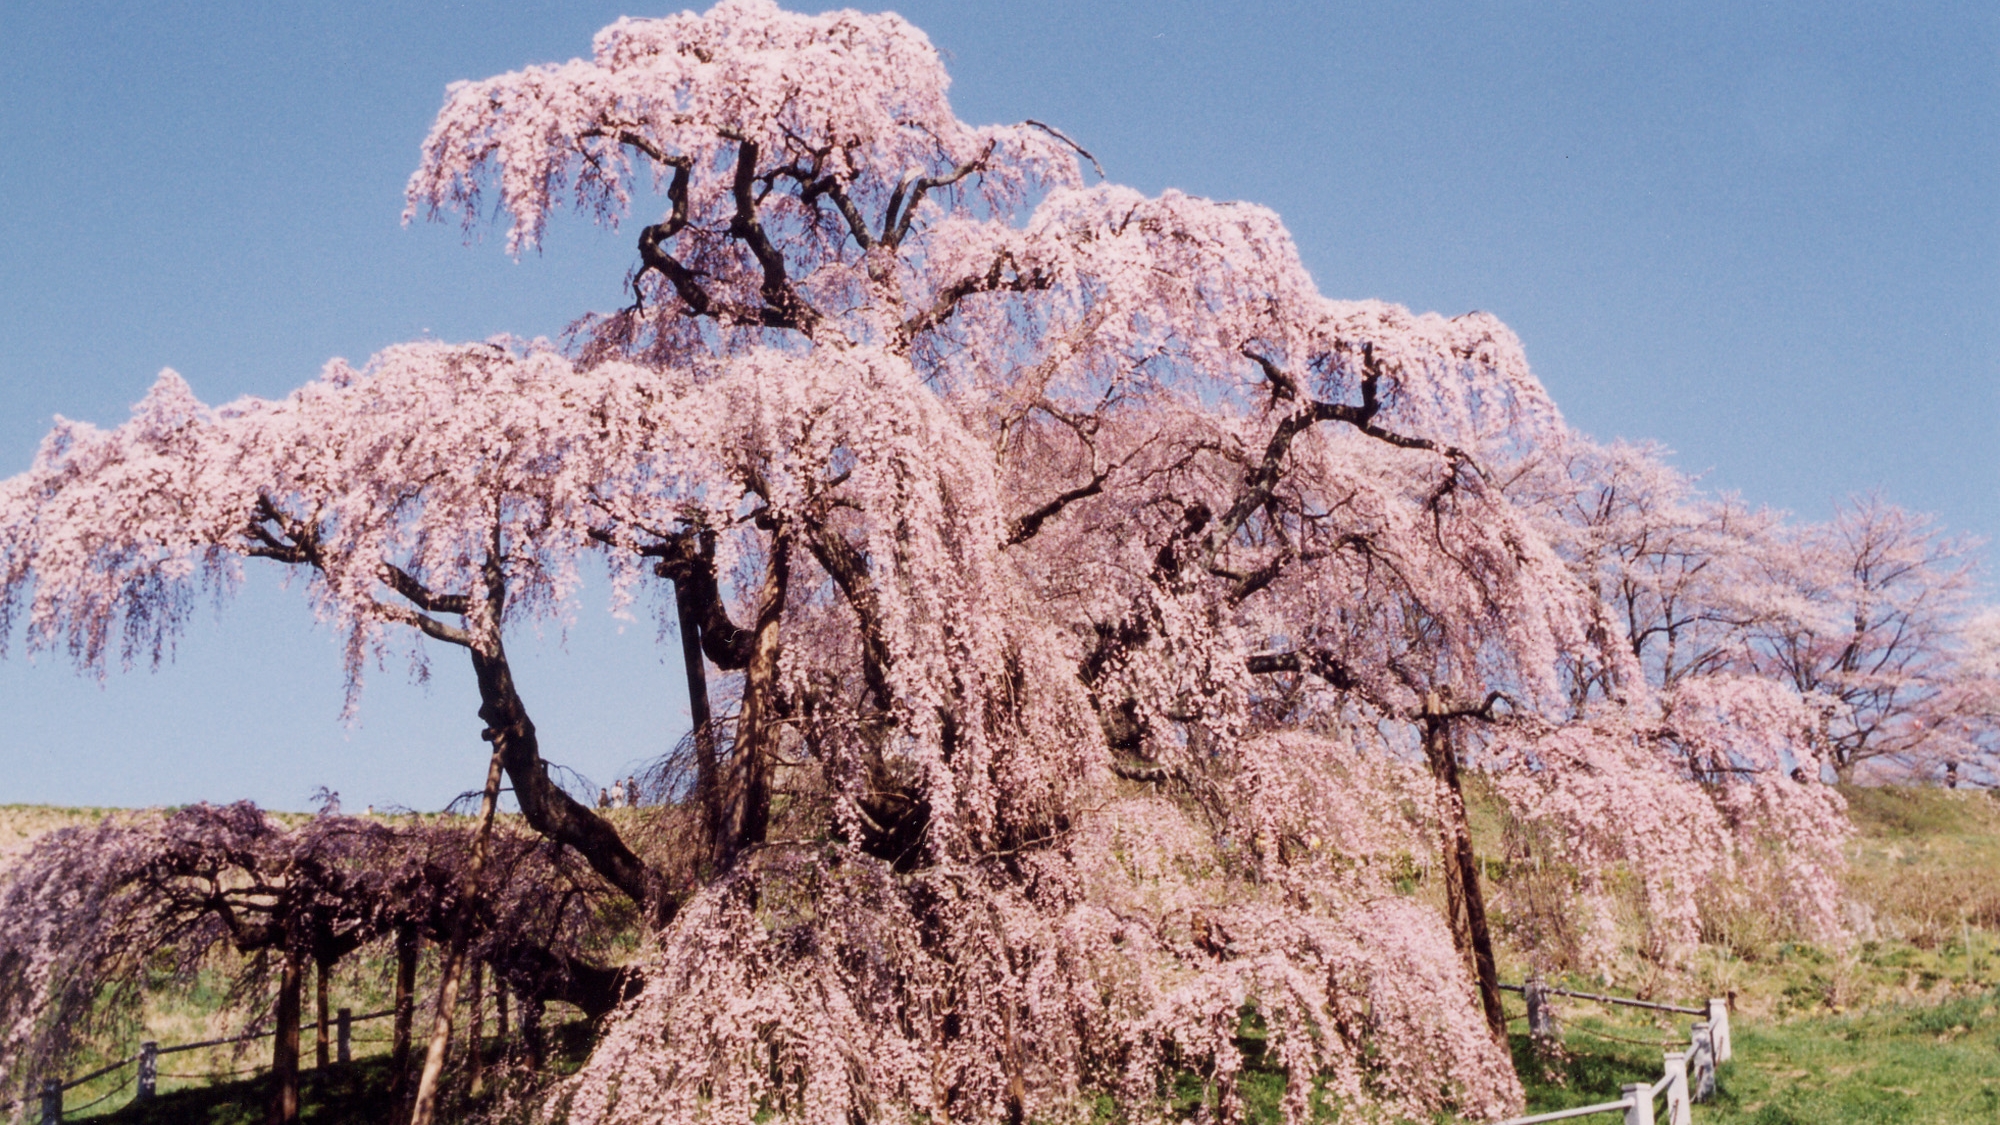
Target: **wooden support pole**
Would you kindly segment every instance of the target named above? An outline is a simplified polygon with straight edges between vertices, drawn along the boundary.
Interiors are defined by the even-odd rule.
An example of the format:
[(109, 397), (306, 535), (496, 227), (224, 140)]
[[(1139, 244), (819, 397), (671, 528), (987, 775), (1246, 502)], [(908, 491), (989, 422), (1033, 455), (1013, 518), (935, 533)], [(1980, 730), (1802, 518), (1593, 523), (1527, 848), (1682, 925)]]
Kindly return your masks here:
[(410, 1059), (414, 1006), (414, 993), (419, 957), (419, 936), (413, 925), (405, 924), (398, 927), (396, 942), (397, 972), (395, 984), (391, 1063), (391, 1091), (401, 1095), (406, 1085)]
[(330, 1034), (329, 1019), (331, 960), (315, 959), (315, 1061), (316, 1069), (323, 1071), (330, 1067)]
[(51, 1078), (44, 1081), (40, 1091), (41, 1113), (40, 1125), (60, 1125), (63, 1108), (63, 1089), (60, 1080)]
[(352, 1061), (351, 1048), (352, 1016), (351, 1008), (343, 1007), (338, 1009), (336, 1017), (337, 1037), (337, 1061), (341, 1064), (347, 1064)]
[(467, 1088), (469, 1096), (477, 1098), (484, 1090), (483, 1057), (484, 1022), (484, 963), (476, 960), (472, 964), (470, 991), (467, 1050)]
[(1731, 1061), (1733, 1054), (1729, 1014), (1727, 1000), (1720, 998), (1711, 998), (1708, 1003), (1710, 1033), (1714, 1049), (1715, 1061), (1717, 1065)]
[(296, 1125), (299, 1118), (299, 1068), (302, 977), (305, 971), (305, 956), (299, 952), (288, 950), (283, 954), (278, 1001), (276, 1007), (272, 1065), (266, 1125)]

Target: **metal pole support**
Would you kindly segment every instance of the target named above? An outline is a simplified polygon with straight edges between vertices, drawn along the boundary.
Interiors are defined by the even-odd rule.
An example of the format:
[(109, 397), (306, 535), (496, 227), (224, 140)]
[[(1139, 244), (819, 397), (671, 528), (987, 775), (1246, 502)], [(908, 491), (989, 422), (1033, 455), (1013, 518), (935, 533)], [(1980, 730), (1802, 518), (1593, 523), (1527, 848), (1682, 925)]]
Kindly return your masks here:
[(352, 1012), (350, 1008), (342, 1007), (337, 1010), (336, 1018), (337, 1034), (337, 1062), (341, 1064), (351, 1063), (351, 1046)]
[(138, 1062), (136, 1100), (143, 1101), (152, 1099), (156, 1095), (157, 1072), (159, 1047), (157, 1041), (142, 1041)]

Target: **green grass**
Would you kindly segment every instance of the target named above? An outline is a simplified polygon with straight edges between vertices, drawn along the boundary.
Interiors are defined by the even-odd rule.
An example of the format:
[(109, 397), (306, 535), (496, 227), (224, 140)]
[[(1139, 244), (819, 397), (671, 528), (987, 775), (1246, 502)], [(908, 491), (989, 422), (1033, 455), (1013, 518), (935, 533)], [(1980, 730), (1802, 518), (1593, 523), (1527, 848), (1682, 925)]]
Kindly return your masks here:
[[(1955, 1125), (2000, 1121), (2000, 989), (1929, 1006), (1895, 1007), (1838, 1016), (1824, 1016), (1777, 1022), (1754, 1021), (1734, 1026), (1734, 1059), (1719, 1070), (1717, 1099), (1695, 1107), (1695, 1122), (1725, 1125)], [(1661, 1074), (1662, 1049), (1624, 1041), (1674, 1035), (1685, 1030), (1594, 1016), (1576, 1019), (1565, 1037), (1571, 1055), (1565, 1087), (1540, 1082), (1524, 1036), (1514, 1037), (1517, 1065), (1528, 1082), (1528, 1112), (1541, 1112), (1615, 1099), (1622, 1084), (1655, 1081)]]

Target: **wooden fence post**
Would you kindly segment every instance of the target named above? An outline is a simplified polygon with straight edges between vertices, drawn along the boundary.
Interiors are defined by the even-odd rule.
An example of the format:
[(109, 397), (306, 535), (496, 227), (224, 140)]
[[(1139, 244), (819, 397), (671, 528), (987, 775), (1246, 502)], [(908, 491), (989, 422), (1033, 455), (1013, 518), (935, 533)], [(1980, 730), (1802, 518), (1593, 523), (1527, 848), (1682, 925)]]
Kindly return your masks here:
[(143, 1101), (150, 1100), (155, 1096), (157, 1076), (158, 1054), (158, 1043), (154, 1041), (144, 1041), (141, 1045), (138, 1063), (136, 1100)]
[(1687, 1075), (1686, 1054), (1679, 1051), (1669, 1051), (1664, 1054), (1664, 1070), (1669, 1079), (1666, 1092), (1668, 1125), (1691, 1125), (1692, 1120)]
[(1650, 1084), (1642, 1083), (1623, 1086), (1622, 1091), (1624, 1095), (1631, 1103), (1625, 1111), (1624, 1125), (1655, 1125), (1652, 1089)]
[(63, 1090), (60, 1080), (51, 1078), (44, 1081), (41, 1088), (41, 1125), (60, 1125), (62, 1114)]
[(1716, 1089), (1715, 1068), (1715, 1056), (1710, 1026), (1706, 1021), (1694, 1023), (1692, 1031), (1693, 1049), (1690, 1059), (1693, 1085), (1692, 1101), (1706, 1103), (1714, 1097)]
[(1725, 999), (1711, 998), (1708, 1002), (1710, 1033), (1715, 1056), (1715, 1062), (1719, 1064), (1731, 1061), (1733, 1053), (1728, 1005)]
[(351, 1063), (351, 1035), (352, 1013), (351, 1008), (343, 1007), (337, 1010), (336, 1022), (337, 1034), (337, 1061), (341, 1064)]

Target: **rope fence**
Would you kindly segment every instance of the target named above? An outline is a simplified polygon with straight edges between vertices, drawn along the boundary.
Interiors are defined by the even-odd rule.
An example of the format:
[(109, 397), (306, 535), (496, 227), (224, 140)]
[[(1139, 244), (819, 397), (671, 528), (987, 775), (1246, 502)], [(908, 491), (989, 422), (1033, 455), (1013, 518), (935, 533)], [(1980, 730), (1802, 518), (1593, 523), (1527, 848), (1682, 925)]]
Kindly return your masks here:
[[(163, 1046), (151, 1040), (142, 1043), (138, 1052), (68, 1080), (46, 1078), (40, 1090), (41, 1112), (38, 1125), (60, 1125), (65, 1111), (63, 1093), (136, 1063), (138, 1069), (117, 1086), (92, 1101), (66, 1110), (72, 1114), (94, 1107), (137, 1083), (136, 1102), (155, 1097), (157, 1078), (166, 1077), (181, 1080), (239, 1076), (265, 1069), (257, 1065), (239, 1071), (204, 1074), (164, 1073), (158, 1070), (159, 1056), (258, 1040), (276, 1034), (276, 1028), (213, 1039)], [(395, 1015), (395, 1008), (357, 1015), (342, 1007), (333, 1021), (337, 1030), (337, 1061), (343, 1063), (351, 1062), (352, 1024)], [(317, 1029), (317, 1021), (301, 1021), (300, 1034)], [(366, 1037), (361, 1042), (389, 1042), (394, 1037)]]

